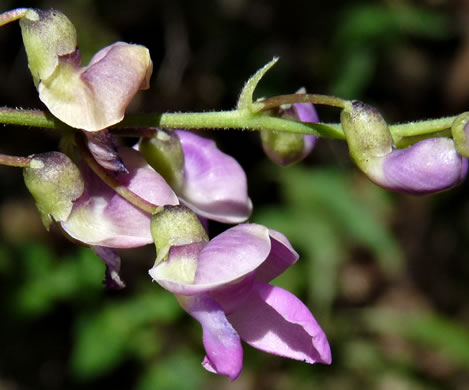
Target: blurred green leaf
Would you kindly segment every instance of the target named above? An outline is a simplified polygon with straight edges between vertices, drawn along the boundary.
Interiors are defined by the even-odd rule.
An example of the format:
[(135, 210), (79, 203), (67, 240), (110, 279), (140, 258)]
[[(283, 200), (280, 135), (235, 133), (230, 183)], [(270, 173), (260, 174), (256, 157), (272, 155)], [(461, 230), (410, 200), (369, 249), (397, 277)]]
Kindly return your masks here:
[[(145, 358), (157, 352), (161, 347), (156, 324), (167, 324), (172, 322), (181, 315), (182, 311), (172, 295), (159, 289), (155, 286), (154, 291), (143, 292), (126, 300), (100, 307), (96, 312), (85, 315), (79, 320), (76, 332), (76, 342), (71, 364), (72, 371), (77, 378), (86, 379), (101, 375), (114, 368), (133, 353), (140, 357)], [(141, 351), (140, 347), (145, 347)]]
[(208, 375), (202, 368), (199, 356), (195, 356), (193, 352), (189, 350), (180, 350), (155, 362), (155, 364), (149, 367), (141, 378), (136, 390), (154, 390), (158, 389), (171, 390), (189, 390), (206, 389), (205, 381)]
[(51, 309), (57, 302), (69, 299), (81, 299), (103, 288), (102, 281), (104, 274), (104, 264), (91, 250), (85, 249), (78, 250), (72, 255), (66, 256), (60, 260), (45, 246), (41, 244), (22, 245), (20, 252), (25, 282), (18, 287), (11, 304), (15, 312), (28, 316), (38, 316)]
[(406, 35), (413, 35), (430, 39), (448, 39), (451, 34), (451, 24), (449, 18), (437, 12), (406, 4), (364, 4), (352, 6), (340, 14), (340, 23), (332, 42), (337, 54), (335, 58), (337, 71), (331, 90), (332, 94), (346, 98), (360, 99), (363, 90), (369, 83), (372, 78), (379, 58), (389, 53), (393, 47), (404, 44)]
[(469, 368), (469, 329), (456, 323), (452, 320), (439, 314), (430, 312), (416, 311), (409, 313), (405, 313), (390, 309), (371, 309), (364, 312), (364, 317), (369, 327), (373, 330), (382, 334), (391, 335), (397, 335), (424, 347), (433, 353), (439, 353), (445, 356), (451, 362), (467, 369)]

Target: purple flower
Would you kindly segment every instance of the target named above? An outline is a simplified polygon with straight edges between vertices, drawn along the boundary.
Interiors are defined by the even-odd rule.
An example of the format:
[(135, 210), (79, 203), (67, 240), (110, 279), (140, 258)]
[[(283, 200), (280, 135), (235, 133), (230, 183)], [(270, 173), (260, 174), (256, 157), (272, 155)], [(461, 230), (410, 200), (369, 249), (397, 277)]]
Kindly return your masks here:
[(50, 77), (41, 80), (37, 87), (41, 101), (45, 104), (52, 114), (70, 126), (88, 131), (98, 131), (117, 123), (123, 119), (126, 108), (139, 89), (147, 89), (152, 71), (152, 64), (148, 50), (144, 46), (130, 44), (122, 42), (117, 42), (97, 52), (86, 67), (81, 67), (81, 57), (78, 50), (70, 55), (59, 57), (56, 71)]
[(354, 101), (345, 107), (341, 114), (341, 122), (351, 155), (357, 165), (372, 181), (386, 189), (414, 194), (428, 194), (448, 189), (460, 183), (467, 176), (468, 161), (457, 153), (455, 143), (452, 139), (443, 137), (423, 140), (405, 149), (397, 149), (393, 147), (393, 140), (389, 129), (382, 115), (374, 108), (358, 101)]
[(127, 106), (139, 89), (149, 88), (149, 81), (152, 71), (152, 63), (148, 49), (139, 45), (117, 42), (97, 52), (86, 67), (81, 67), (81, 56), (77, 46), (77, 36), (75, 28), (69, 19), (58, 10), (44, 10), (29, 8), (21, 8), (0, 14), (0, 25), (19, 19), (29, 67), (40, 98), (54, 116), (70, 126), (88, 131), (97, 131), (108, 127), (122, 120)]
[(232, 157), (220, 151), (214, 141), (197, 135), (187, 131), (178, 130), (176, 133), (180, 140), (184, 156), (184, 176), (182, 188), (176, 190), (181, 202), (198, 214), (203, 217), (225, 223), (237, 223), (244, 222), (250, 216), (252, 209), (252, 203), (248, 196), (246, 175), (239, 163)]
[[(62, 222), (61, 225), (65, 232), (74, 239), (92, 246), (101, 246), (115, 248), (131, 248), (153, 243), (150, 229), (151, 215), (142, 211), (123, 198), (107, 185), (88, 168), (83, 168), (82, 172), (85, 179), (85, 189), (82, 196), (75, 202), (72, 210), (67, 220)], [(118, 177), (120, 183), (147, 201), (158, 206), (179, 204), (177, 197), (162, 177), (147, 164), (139, 152), (130, 148), (120, 147), (119, 154), (128, 170), (129, 174), (123, 174)]]
[[(305, 135), (286, 133), (278, 133), (262, 129), (261, 134), (262, 143), (264, 151), (270, 159), (280, 165), (285, 166), (291, 165), (301, 161), (310, 154), (317, 141), (318, 137), (310, 135)], [(312, 103), (297, 103), (288, 106), (288, 108), (281, 108), (278, 116), (307, 123), (315, 123), (319, 121), (318, 115)], [(303, 87), (296, 94), (302, 94), (306, 93)]]
[(281, 356), (304, 361), (308, 363), (331, 363), (330, 349), (326, 336), (306, 306), (292, 294), (280, 288), (267, 284), (297, 261), (298, 255), (283, 234), (255, 224), (244, 224), (229, 229), (209, 242), (200, 242), (171, 248), (168, 259), (154, 266), (149, 272), (153, 279), (166, 289), (175, 294), (182, 307), (202, 325), (206, 356), (202, 364), (209, 371), (227, 376), (232, 380), (238, 377), (242, 368), (243, 353), (241, 340), (260, 350)]

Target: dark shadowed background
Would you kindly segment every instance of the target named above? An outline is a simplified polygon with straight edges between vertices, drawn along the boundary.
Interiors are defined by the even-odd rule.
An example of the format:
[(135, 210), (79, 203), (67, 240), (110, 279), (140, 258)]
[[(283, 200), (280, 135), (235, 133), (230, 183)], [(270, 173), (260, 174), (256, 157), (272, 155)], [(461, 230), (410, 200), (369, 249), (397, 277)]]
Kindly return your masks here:
[[(204, 356), (199, 325), (181, 310), (172, 295), (153, 283), (147, 273), (155, 258), (153, 246), (121, 252), (126, 290), (109, 292), (102, 285), (104, 266), (88, 249), (73, 246), (54, 228), (48, 233), (43, 228), (19, 169), (0, 167), (0, 390), (111, 389), (161, 390), (184, 389), (299, 389), (346, 390), (469, 389), (469, 222), (468, 183), (441, 195), (418, 197), (390, 193), (377, 188), (352, 166), (344, 142), (321, 140), (308, 160), (292, 168), (279, 168), (264, 157), (257, 134), (208, 130), (205, 134), (216, 139), (220, 148), (238, 159), (247, 172), (255, 212), (251, 220), (285, 232), (301, 255), (299, 263), (276, 281), (304, 299), (328, 335), (333, 353), (333, 366), (309, 365), (264, 354), (245, 346), (245, 368), (236, 383), (203, 371), (200, 363)], [(119, 40), (148, 46), (155, 66), (150, 90), (138, 94), (128, 111), (202, 111), (232, 109), (245, 80), (274, 56), (281, 59), (260, 84), (257, 96), (292, 93), (302, 86), (309, 91), (362, 100), (376, 106), (390, 123), (458, 114), (469, 107), (469, 2), (436, 0), (325, 1), (211, 0), (207, 1), (85, 0), (20, 2), (15, 0), (0, 0), (0, 12), (20, 6), (61, 9), (76, 25), (85, 64), (98, 49)], [(0, 28), (0, 105), (45, 109), (38, 98), (27, 65), (18, 24)], [(57, 150), (58, 136), (55, 131), (1, 126), (0, 152), (21, 155)], [(338, 111), (320, 107), (319, 114), (324, 121), (338, 121)]]

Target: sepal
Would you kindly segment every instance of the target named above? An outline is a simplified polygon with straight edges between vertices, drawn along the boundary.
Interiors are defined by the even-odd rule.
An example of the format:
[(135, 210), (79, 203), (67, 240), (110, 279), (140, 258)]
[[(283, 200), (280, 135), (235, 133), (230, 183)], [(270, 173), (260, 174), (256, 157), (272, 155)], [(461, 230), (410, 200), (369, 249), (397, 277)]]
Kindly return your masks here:
[(32, 75), (36, 88), (42, 80), (48, 79), (56, 70), (59, 66), (62, 57), (73, 55), (77, 49), (77, 34), (74, 26), (68, 18), (61, 11), (53, 10), (28, 9), (24, 16), (20, 19), (21, 30), (24, 44), (28, 59), (28, 65)]
[(65, 221), (71, 213), (74, 201), (80, 197), (84, 190), (84, 181), (79, 169), (65, 154), (57, 152), (52, 152), (33, 156), (29, 166), (23, 170), (25, 184), (35, 200), (43, 222), (47, 230), (53, 219), (57, 221)]
[(151, 231), (157, 253), (157, 257), (155, 262), (155, 266), (167, 259), (170, 249), (174, 246), (181, 246), (208, 241), (207, 233), (195, 214), (185, 206), (166, 206), (164, 210), (154, 215), (151, 221)]
[(366, 173), (372, 170), (376, 159), (389, 154), (392, 150), (393, 143), (390, 131), (385, 120), (376, 108), (370, 106), (358, 101), (353, 101), (344, 108), (341, 113), (341, 122), (345, 137), (348, 144), (350, 154), (358, 166)]
[(463, 156), (467, 158), (469, 157), (469, 112), (466, 112), (459, 115), (455, 120), (451, 128), (452, 134), (458, 153)]
[(139, 145), (139, 149), (144, 156), (149, 165), (153, 167), (156, 171), (160, 173), (167, 182), (177, 193), (181, 191), (184, 181), (184, 153), (178, 136), (175, 131), (166, 132), (158, 129), (156, 135), (151, 138), (142, 137)]

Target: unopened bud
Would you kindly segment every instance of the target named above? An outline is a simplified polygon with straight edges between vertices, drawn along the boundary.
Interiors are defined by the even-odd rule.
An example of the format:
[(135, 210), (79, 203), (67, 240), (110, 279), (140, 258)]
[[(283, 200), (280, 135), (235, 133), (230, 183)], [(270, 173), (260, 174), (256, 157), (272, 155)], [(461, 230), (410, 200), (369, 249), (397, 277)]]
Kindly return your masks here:
[(28, 189), (34, 198), (44, 224), (47, 229), (48, 229), (53, 219), (57, 221), (65, 221), (70, 214), (73, 206), (73, 202), (81, 196), (84, 190), (84, 181), (78, 168), (65, 154), (57, 152), (52, 152), (33, 156), (29, 166), (23, 170), (25, 183)]
[[(266, 154), (271, 160), (280, 165), (285, 166), (291, 165), (299, 162), (309, 155), (317, 141), (318, 137), (310, 135), (297, 134), (282, 132), (277, 132), (266, 130), (261, 130), (261, 138), (263, 148)], [(282, 118), (300, 121), (304, 123), (313, 123), (318, 122), (319, 118), (312, 103), (295, 103), (281, 106), (277, 115)], [(306, 92), (304, 88), (300, 88), (295, 94), (305, 94)]]

